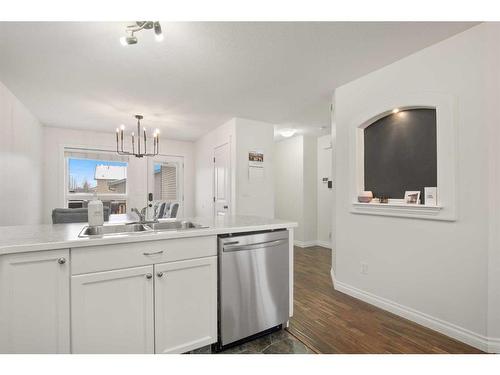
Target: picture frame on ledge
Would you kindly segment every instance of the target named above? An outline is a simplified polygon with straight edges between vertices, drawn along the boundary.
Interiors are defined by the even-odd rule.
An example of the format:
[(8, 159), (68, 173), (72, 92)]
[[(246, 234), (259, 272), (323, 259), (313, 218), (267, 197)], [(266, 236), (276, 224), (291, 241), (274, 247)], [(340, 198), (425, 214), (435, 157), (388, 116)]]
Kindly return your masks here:
[(404, 200), (406, 204), (416, 205), (420, 204), (420, 191), (405, 191), (405, 193)]

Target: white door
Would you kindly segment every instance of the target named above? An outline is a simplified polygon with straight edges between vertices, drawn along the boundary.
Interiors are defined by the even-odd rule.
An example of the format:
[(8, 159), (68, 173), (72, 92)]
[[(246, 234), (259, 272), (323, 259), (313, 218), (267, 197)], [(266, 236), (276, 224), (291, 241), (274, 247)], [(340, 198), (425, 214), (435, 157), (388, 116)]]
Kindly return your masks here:
[(155, 331), (156, 353), (181, 353), (208, 345), (217, 341), (217, 256), (199, 259), (159, 264), (155, 266)]
[(70, 282), (69, 265), (69, 250), (46, 251), (4, 255), (0, 256), (0, 353), (70, 353), (70, 331), (69, 286)]
[(227, 143), (214, 149), (214, 196), (213, 200), (214, 204), (214, 216), (222, 216), (230, 213), (231, 184), (230, 167), (230, 144)]
[(153, 281), (153, 266), (131, 268), (73, 276), (72, 281), (72, 353), (154, 353)]
[[(153, 158), (149, 158), (148, 163), (148, 195), (152, 195), (153, 201), (147, 203), (153, 205), (150, 209), (150, 215), (154, 214), (155, 203), (160, 201), (168, 203), (169, 209), (164, 211), (166, 213), (164, 217), (168, 217), (175, 211), (178, 218), (184, 217), (184, 194), (183, 190), (184, 186), (183, 182), (184, 178), (184, 158), (179, 156), (172, 156), (158, 155)], [(177, 209), (174, 209), (174, 205), (178, 205)]]

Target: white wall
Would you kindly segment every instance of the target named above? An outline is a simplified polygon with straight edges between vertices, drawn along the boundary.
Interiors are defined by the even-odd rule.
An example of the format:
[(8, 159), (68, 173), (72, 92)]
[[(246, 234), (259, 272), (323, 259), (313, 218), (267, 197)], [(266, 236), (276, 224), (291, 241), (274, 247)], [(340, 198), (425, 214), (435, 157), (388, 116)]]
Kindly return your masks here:
[(42, 204), (41, 145), (41, 124), (13, 94), (0, 82), (0, 214), (0, 226), (13, 225), (36, 224), (41, 221)]
[(317, 245), (317, 137), (298, 135), (275, 143), (275, 159), (274, 163), (275, 183), (275, 214), (277, 218), (296, 221), (298, 225), (294, 232), (294, 237), (296, 245), (304, 247)]
[(317, 235), (318, 243), (326, 247), (331, 247), (331, 239), (330, 235), (332, 226), (332, 216), (333, 212), (332, 207), (332, 203), (333, 189), (329, 189), (327, 182), (322, 182), (322, 178), (327, 178), (332, 181), (332, 160), (331, 135), (326, 135), (324, 136), (318, 137), (317, 144)]
[(499, 145), (500, 135), (500, 113), (498, 110), (499, 96), (498, 92), (500, 85), (500, 75), (498, 72), (498, 66), (500, 66), (500, 48), (498, 48), (499, 31), (499, 27), (495, 25), (486, 27), (485, 39), (487, 44), (496, 48), (489, 48), (486, 57), (490, 60), (489, 68), (486, 72), (488, 78), (485, 83), (487, 87), (487, 92), (492, 93), (486, 97), (486, 108), (485, 115), (488, 119), (489, 135), (488, 154), (489, 152), (489, 174), (490, 178), (489, 185), (489, 241), (488, 264), (488, 336), (497, 340), (490, 343), (490, 351), (500, 353), (500, 229), (500, 149)]
[(303, 209), (304, 231), (304, 240), (306, 243), (317, 242), (317, 182), (317, 137), (309, 136), (303, 136), (303, 155), (304, 159), (303, 164)]
[[(498, 237), (489, 236), (492, 220), (496, 219), (494, 231), (498, 232), (498, 167), (498, 161), (499, 137), (492, 138), (492, 126), (499, 127), (489, 115), (488, 103), (497, 107), (500, 100), (498, 81), (498, 59), (490, 58), (491, 50), (498, 51), (500, 44), (500, 24), (482, 24), (341, 87), (335, 91), (335, 102), (336, 146), (334, 151), (336, 162), (336, 219), (335, 237), (336, 263), (336, 288), (378, 304), (485, 350), (486, 336), (493, 334), (499, 337), (499, 289), (498, 276), (491, 277), (488, 297), (488, 259), (496, 261), (489, 268), (498, 270), (498, 256), (500, 249)], [(450, 94), (456, 97), (456, 124), (458, 129), (457, 188), (458, 220), (451, 222), (398, 218), (352, 214), (349, 186), (349, 157), (354, 121), (360, 109), (387, 95), (403, 92), (436, 92)], [(361, 274), (361, 263), (368, 264), (368, 275)], [(490, 176), (493, 169), (497, 172), (496, 180)], [(493, 197), (496, 211), (491, 210)], [(493, 316), (488, 325), (488, 315)], [(493, 277), (498, 281), (492, 286)], [(493, 295), (497, 299), (491, 304)]]
[[(234, 118), (208, 133), (199, 139), (195, 145), (197, 182), (195, 191), (196, 209), (196, 216), (213, 217), (213, 188), (214, 184), (213, 167), (213, 161), (214, 149), (226, 143), (230, 143), (231, 163), (230, 169), (231, 179), (231, 193), (230, 206), (231, 214), (244, 215), (254, 215), (268, 217), (274, 217), (273, 160), (274, 135), (273, 124), (238, 118)], [(264, 151), (265, 176), (262, 182), (250, 182), (248, 176), (248, 152), (254, 150), (260, 150)]]
[[(236, 121), (236, 145), (235, 149), (236, 155), (236, 199), (235, 206), (237, 214), (244, 215), (252, 215), (271, 218), (274, 218), (274, 172), (273, 165), (274, 143), (274, 125), (263, 122), (237, 118)], [(248, 152), (257, 150), (264, 152), (264, 178), (259, 181), (252, 181), (249, 179), (248, 156)]]
[[(63, 154), (63, 149), (68, 146), (79, 147), (85, 147), (112, 151), (116, 150), (115, 133), (109, 133), (77, 130), (49, 127), (43, 127), (43, 177), (44, 193), (43, 222), (51, 223), (51, 213), (53, 208), (64, 207), (64, 176), (65, 170)], [(194, 158), (194, 143), (161, 139), (161, 146), (160, 150), (162, 155), (179, 156), (184, 157), (184, 217), (194, 216), (194, 187), (195, 183)], [(129, 166), (127, 173), (128, 209), (135, 207), (141, 208), (147, 205), (147, 171), (147, 158), (140, 158), (130, 157)]]
[(275, 217), (279, 219), (292, 220), (297, 222), (299, 226), (294, 229), (294, 237), (295, 241), (304, 241), (303, 208), (303, 180), (303, 167), (304, 163), (303, 152), (303, 136), (295, 136), (275, 143), (274, 153), (275, 197)]

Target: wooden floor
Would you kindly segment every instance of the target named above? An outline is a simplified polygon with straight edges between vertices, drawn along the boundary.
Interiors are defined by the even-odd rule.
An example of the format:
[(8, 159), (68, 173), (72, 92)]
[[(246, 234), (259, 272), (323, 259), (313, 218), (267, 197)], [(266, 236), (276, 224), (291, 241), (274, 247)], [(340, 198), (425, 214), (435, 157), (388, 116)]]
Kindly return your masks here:
[(289, 331), (313, 350), (320, 353), (481, 353), (481, 351), (407, 320), (337, 291), (333, 289), (330, 273), (331, 263), (331, 250), (319, 247), (312, 247), (304, 249), (295, 247), (294, 294), (294, 316), (291, 321)]

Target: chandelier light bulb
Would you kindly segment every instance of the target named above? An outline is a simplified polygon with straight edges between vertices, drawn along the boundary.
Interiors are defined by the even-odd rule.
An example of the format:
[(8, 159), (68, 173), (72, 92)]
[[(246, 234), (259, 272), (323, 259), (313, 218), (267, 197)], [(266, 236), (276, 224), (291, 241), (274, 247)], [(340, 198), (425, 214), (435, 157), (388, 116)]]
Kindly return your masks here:
[(127, 40), (127, 39), (124, 35), (123, 37), (120, 37), (119, 42), (120, 40), (120, 44), (123, 46), (127, 46), (128, 45)]

